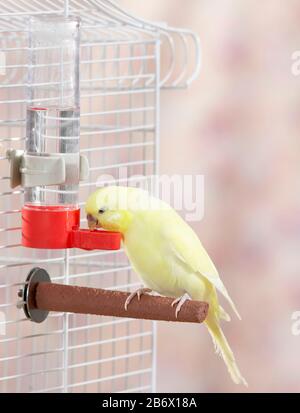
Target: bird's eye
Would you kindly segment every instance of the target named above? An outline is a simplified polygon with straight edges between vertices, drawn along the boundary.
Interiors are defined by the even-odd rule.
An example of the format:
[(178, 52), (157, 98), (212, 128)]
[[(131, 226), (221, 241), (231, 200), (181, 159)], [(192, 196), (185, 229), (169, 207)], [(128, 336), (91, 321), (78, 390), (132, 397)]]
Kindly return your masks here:
[(104, 210), (106, 209), (103, 208), (99, 209), (98, 213), (101, 214), (102, 214), (106, 211)]

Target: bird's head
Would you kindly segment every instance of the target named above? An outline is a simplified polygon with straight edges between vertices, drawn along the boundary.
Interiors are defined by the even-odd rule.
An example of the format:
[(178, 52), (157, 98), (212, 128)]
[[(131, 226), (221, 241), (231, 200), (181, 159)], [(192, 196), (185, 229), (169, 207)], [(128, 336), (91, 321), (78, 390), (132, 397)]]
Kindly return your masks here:
[(112, 186), (108, 187), (104, 187), (99, 189), (90, 195), (85, 205), (85, 209), (87, 216), (88, 225), (90, 229), (101, 228), (110, 231), (117, 231), (123, 233), (126, 231), (132, 219), (132, 213), (130, 210), (129, 201), (130, 193), (132, 188)]

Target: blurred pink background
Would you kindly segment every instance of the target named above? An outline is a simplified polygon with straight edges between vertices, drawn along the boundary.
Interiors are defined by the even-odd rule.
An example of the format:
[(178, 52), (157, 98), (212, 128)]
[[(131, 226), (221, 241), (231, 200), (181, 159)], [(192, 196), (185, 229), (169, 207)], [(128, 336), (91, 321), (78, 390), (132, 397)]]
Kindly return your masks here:
[(243, 317), (242, 323), (232, 316), (232, 323), (224, 323), (224, 331), (232, 347), (241, 370), (249, 383), (249, 389), (232, 384), (222, 361), (215, 355), (210, 338), (204, 326), (158, 324), (158, 391), (187, 392), (300, 392), (300, 336), (292, 336), (292, 313), (300, 309), (299, 247), (300, 239), (300, 188), (299, 184), (300, 154), (299, 128), (300, 79), (291, 74), (292, 53), (300, 49), (300, 0), (281, 1), (237, 0), (153, 0), (146, 2), (123, 0), (119, 3), (144, 18), (168, 22), (172, 25), (191, 28), (200, 35), (203, 52), (203, 64), (200, 76), (188, 91), (162, 91), (161, 120), (161, 173), (203, 174), (205, 178), (205, 214), (203, 220), (194, 226), (218, 268), (220, 273)]

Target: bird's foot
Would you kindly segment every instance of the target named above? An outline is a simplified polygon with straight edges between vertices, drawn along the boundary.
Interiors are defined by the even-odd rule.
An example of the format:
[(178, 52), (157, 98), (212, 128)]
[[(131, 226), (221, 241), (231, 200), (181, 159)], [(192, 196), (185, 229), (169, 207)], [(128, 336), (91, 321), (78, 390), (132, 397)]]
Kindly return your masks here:
[(125, 302), (125, 309), (127, 312), (128, 306), (134, 298), (136, 295), (138, 299), (140, 302), (141, 295), (150, 293), (152, 290), (149, 288), (141, 288), (132, 293), (128, 296)]
[(177, 298), (172, 302), (171, 306), (174, 307), (176, 304), (176, 308), (175, 315), (177, 319), (178, 317), (178, 315), (184, 303), (188, 300), (190, 300), (190, 298), (188, 294), (186, 293), (182, 296)]

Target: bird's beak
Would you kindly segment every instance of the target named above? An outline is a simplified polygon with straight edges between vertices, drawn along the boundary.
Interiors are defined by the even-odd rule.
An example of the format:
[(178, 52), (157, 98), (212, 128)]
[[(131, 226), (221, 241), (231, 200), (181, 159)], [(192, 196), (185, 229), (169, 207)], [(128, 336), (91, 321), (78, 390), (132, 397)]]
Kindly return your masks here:
[(98, 219), (93, 216), (94, 215), (88, 214), (87, 217), (88, 226), (90, 230), (94, 230), (98, 225)]

